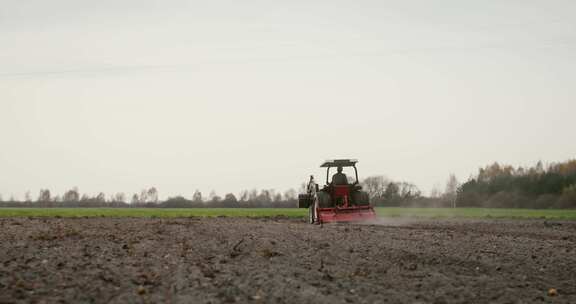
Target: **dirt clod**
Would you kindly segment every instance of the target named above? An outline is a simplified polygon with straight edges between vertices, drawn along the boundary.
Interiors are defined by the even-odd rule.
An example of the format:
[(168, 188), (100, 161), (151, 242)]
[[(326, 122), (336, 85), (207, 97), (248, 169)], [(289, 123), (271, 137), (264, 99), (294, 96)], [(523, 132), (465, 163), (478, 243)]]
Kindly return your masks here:
[(551, 288), (548, 290), (548, 294), (550, 297), (554, 297), (558, 295), (558, 293), (557, 289), (553, 288)]
[(143, 286), (138, 286), (137, 291), (137, 293), (141, 295), (146, 294), (146, 288)]
[(261, 255), (266, 258), (270, 258), (274, 257), (282, 255), (281, 254), (281, 253), (274, 251), (268, 248), (264, 248), (261, 252)]

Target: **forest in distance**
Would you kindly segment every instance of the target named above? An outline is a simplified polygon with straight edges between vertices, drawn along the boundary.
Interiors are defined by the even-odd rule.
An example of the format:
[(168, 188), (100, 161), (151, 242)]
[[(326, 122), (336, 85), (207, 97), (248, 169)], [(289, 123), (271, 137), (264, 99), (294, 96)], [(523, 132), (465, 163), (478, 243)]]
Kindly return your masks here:
[[(540, 161), (533, 166), (527, 167), (516, 167), (494, 163), (481, 168), (464, 183), (459, 183), (454, 174), (449, 177), (444, 189), (434, 188), (428, 196), (423, 195), (416, 185), (408, 182), (395, 181), (381, 175), (366, 177), (361, 182), (364, 191), (368, 192), (373, 205), (381, 207), (477, 207), (500, 208), (561, 209), (576, 208), (576, 159), (555, 163), (544, 166)], [(37, 197), (33, 198), (30, 192), (25, 193), (24, 201), (11, 198), (4, 200), (0, 195), (0, 207), (84, 207), (193, 208), (293, 208), (297, 206), (298, 193), (304, 193), (306, 187), (303, 183), (299, 190), (290, 189), (281, 193), (272, 189), (242, 191), (238, 196), (230, 192), (221, 197), (213, 191), (206, 197), (197, 189), (190, 198), (179, 195), (163, 200), (159, 199), (158, 189), (151, 187), (129, 197), (122, 193), (107, 195), (102, 192), (94, 196), (80, 193), (79, 188), (73, 188), (60, 195), (55, 195), (48, 189), (41, 189)]]

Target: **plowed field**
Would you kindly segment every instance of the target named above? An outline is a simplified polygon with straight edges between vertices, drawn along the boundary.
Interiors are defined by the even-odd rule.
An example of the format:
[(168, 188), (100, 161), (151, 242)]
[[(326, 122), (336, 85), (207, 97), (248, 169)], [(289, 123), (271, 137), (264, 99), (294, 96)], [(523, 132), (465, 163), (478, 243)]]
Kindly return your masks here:
[(0, 303), (231, 303), (235, 302), (274, 303), (530, 303), (538, 302), (576, 303), (576, 223), (538, 220), (511, 221), (499, 220), (393, 220), (361, 225), (353, 224), (309, 225), (300, 220), (284, 218), (196, 218), (174, 219), (124, 218), (0, 218)]

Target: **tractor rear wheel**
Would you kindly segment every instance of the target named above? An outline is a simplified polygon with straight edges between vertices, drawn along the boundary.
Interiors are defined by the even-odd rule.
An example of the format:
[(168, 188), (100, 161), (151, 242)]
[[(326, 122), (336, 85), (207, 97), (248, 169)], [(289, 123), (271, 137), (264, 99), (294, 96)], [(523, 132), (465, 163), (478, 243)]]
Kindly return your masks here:
[(370, 205), (370, 199), (368, 193), (363, 191), (360, 191), (353, 193), (353, 199), (354, 205), (362, 206), (369, 205)]

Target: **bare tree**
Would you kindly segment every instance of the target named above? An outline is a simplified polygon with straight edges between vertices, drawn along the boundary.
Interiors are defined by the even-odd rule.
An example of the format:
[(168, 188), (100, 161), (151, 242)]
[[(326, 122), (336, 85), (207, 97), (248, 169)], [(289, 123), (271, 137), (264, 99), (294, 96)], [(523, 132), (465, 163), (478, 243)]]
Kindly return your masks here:
[(192, 200), (193, 202), (198, 203), (202, 203), (203, 201), (202, 193), (198, 190), (196, 190), (193, 195)]
[(80, 199), (80, 195), (77, 187), (72, 188), (74, 189), (69, 190), (64, 194), (63, 199), (64, 202), (78, 202)]
[(274, 196), (273, 200), (276, 204), (277, 203), (281, 202), (283, 198), (281, 193), (276, 193)]
[(140, 200), (138, 194), (134, 193), (136, 194), (133, 194), (131, 201), (131, 204), (136, 204), (140, 203)]
[(147, 193), (148, 199), (149, 202), (157, 204), (159, 200), (158, 190), (154, 187), (150, 187), (152, 188), (149, 188)]
[(37, 200), (39, 202), (50, 202), (51, 200), (51, 194), (49, 190), (47, 189), (41, 189)]
[(95, 197), (96, 202), (101, 203), (105, 203), (106, 201), (106, 197), (105, 193), (101, 192), (96, 196), (96, 199)]
[(147, 189), (143, 189), (140, 194), (139, 201), (142, 203), (147, 203), (148, 201), (148, 191)]
[(378, 198), (383, 197), (385, 191), (388, 185), (391, 181), (384, 176), (371, 176), (364, 179), (362, 183), (363, 189), (368, 193), (371, 198)]
[(210, 195), (209, 201), (213, 204), (217, 204), (222, 201), (222, 198), (218, 195), (215, 193), (210, 193), (214, 195)]
[(248, 201), (252, 201), (252, 202), (257, 200), (258, 194), (258, 193), (257, 189), (252, 189), (254, 190), (249, 191), (248, 196)]
[(421, 193), (417, 186), (411, 183), (407, 182), (400, 182), (399, 184), (398, 182), (400, 196), (404, 199), (408, 199), (408, 200), (420, 197)]
[(242, 202), (244, 202), (248, 201), (249, 195), (249, 191), (247, 190), (243, 190), (240, 194), (240, 199), (238, 199)]
[(269, 206), (272, 201), (272, 199), (271, 194), (269, 190), (261, 190), (260, 194), (257, 197), (257, 201), (261, 204), (265, 206)]
[(439, 184), (435, 184), (430, 192), (430, 197), (433, 198), (440, 198), (442, 194), (442, 191), (440, 190), (440, 186)]
[(114, 201), (117, 202), (124, 202), (126, 201), (126, 197), (124, 193), (120, 192), (114, 195)]
[(235, 195), (231, 193), (227, 193), (229, 194), (226, 194), (223, 201), (222, 202), (222, 206), (225, 207), (237, 207), (238, 205), (238, 201)]
[(383, 198), (386, 200), (387, 204), (394, 205), (398, 203), (400, 199), (400, 192), (398, 184), (393, 182), (390, 182), (387, 186), (383, 195)]

